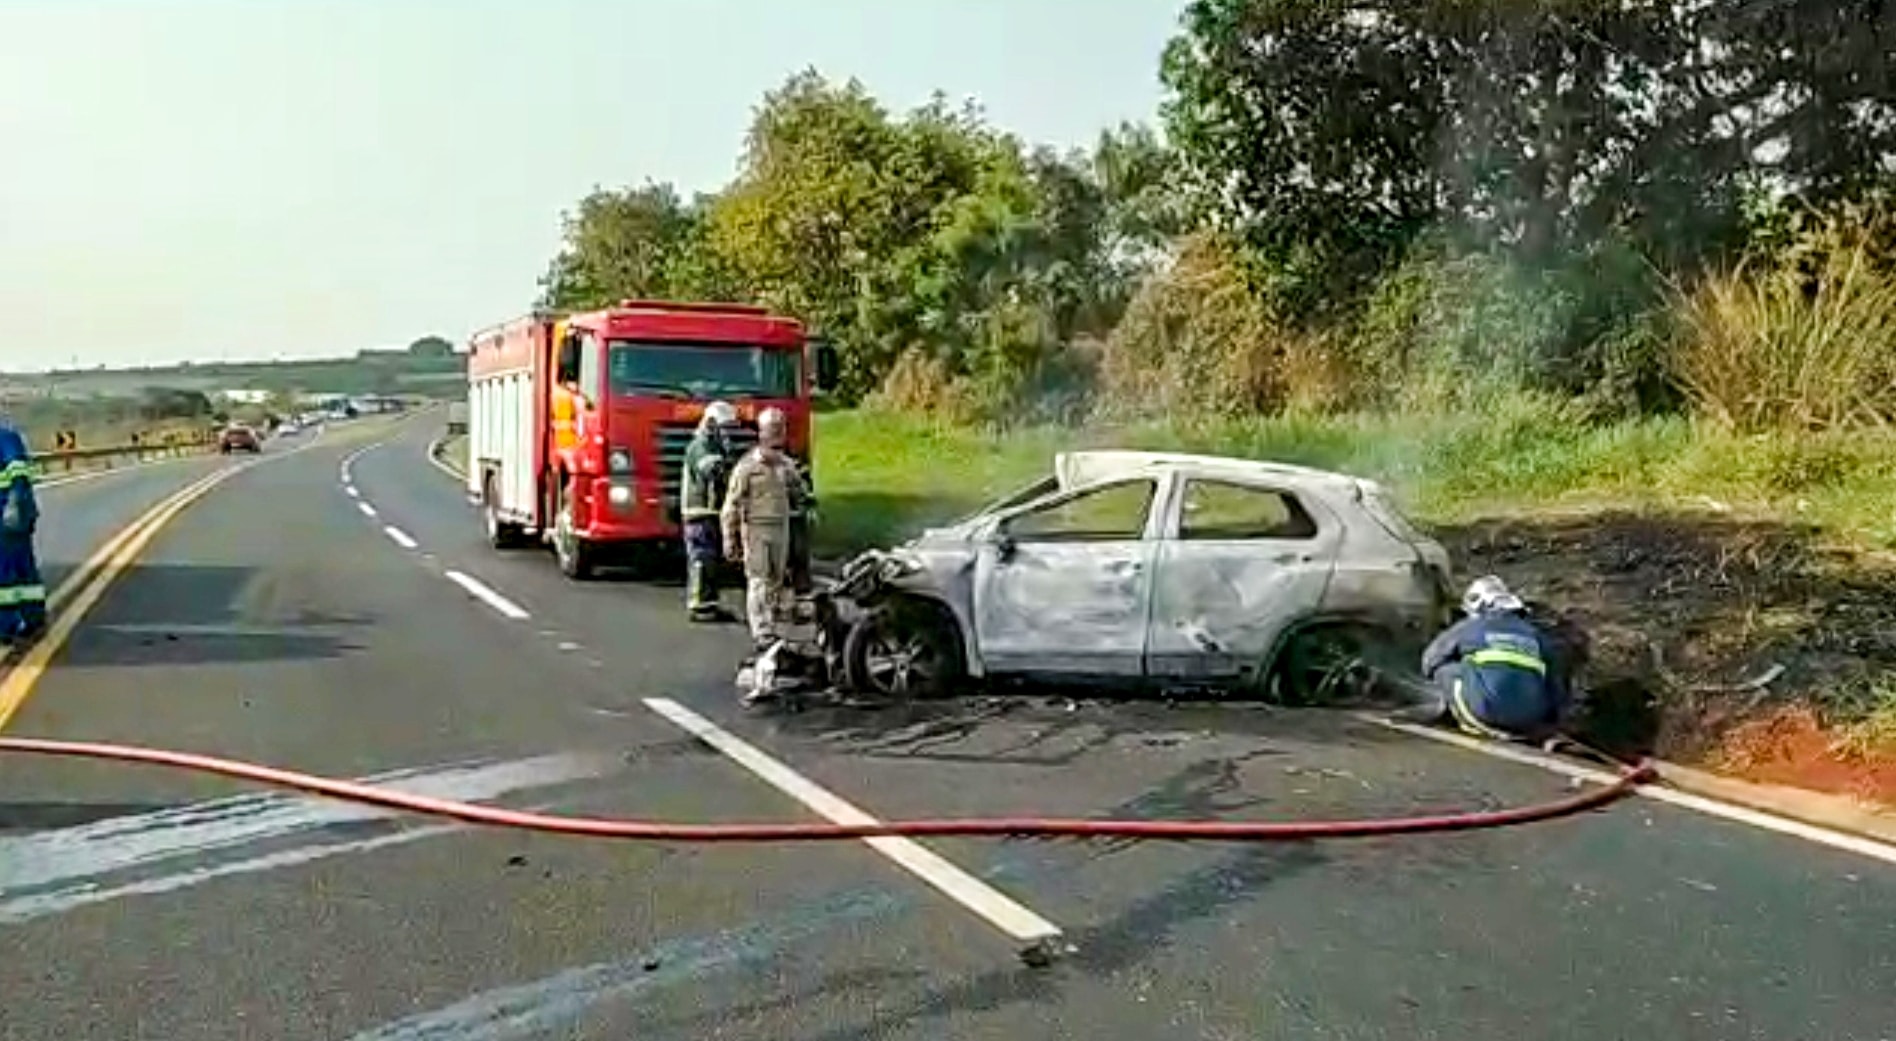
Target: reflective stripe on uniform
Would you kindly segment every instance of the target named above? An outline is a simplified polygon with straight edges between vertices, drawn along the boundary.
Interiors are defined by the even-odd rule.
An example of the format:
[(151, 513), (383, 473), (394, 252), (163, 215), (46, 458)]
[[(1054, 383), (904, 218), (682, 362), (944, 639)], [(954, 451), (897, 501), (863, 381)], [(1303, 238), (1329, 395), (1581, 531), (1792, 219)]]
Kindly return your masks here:
[(0, 468), (0, 484), (9, 485), (15, 481), (23, 479), (31, 483), (36, 476), (36, 469), (33, 463), (25, 460), (17, 460)]
[(30, 584), (10, 587), (0, 587), (0, 607), (16, 606), (26, 604), (44, 602), (48, 596), (44, 584)]
[(1539, 658), (1523, 652), (1501, 648), (1487, 648), (1468, 655), (1467, 662), (1473, 666), (1506, 665), (1529, 670), (1541, 675), (1546, 675), (1547, 665)]
[(681, 510), (681, 516), (686, 520), (709, 519), (717, 519), (720, 515), (720, 510), (712, 508), (692, 506)]
[(1451, 715), (1460, 729), (1472, 736), (1503, 741), (1511, 740), (1510, 736), (1482, 722), (1467, 703), (1464, 692), (1464, 680), (1457, 676), (1450, 690), (1449, 705)]

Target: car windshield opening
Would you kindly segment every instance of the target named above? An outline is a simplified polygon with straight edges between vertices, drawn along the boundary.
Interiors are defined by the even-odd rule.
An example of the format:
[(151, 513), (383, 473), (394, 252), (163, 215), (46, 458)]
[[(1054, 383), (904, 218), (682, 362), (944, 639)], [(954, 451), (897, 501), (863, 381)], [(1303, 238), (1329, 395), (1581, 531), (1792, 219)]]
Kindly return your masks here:
[(616, 340), (609, 342), (609, 388), (614, 395), (657, 395), (707, 400), (722, 397), (790, 398), (798, 393), (800, 355), (792, 349), (731, 343), (693, 343)]
[(1053, 476), (1046, 476), (1004, 497), (960, 518), (953, 523), (960, 524), (982, 517), (1021, 506), (1050, 494), (1058, 489), (1058, 479)]

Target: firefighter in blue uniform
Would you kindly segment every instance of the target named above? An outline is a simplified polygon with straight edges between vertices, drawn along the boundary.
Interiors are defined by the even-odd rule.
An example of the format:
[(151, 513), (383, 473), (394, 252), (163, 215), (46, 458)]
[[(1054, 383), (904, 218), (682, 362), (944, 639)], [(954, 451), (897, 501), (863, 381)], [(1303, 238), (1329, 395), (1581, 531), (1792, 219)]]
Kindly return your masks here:
[(1541, 741), (1553, 736), (1566, 718), (1570, 697), (1568, 667), (1554, 641), (1528, 615), (1525, 603), (1498, 578), (1490, 575), (1471, 583), (1461, 604), (1465, 617), (1437, 636), (1423, 652), (1422, 671), (1429, 678), (1433, 697), (1404, 715), (1427, 723), (1451, 719), (1459, 729), (1474, 736), (1503, 740)]
[(39, 512), (33, 488), (34, 478), (32, 459), (25, 438), (11, 425), (0, 419), (0, 500), (0, 640), (19, 641), (37, 635), (46, 624), (46, 592), (35, 557), (34, 538)]
[(721, 606), (717, 572), (722, 565), (723, 540), (720, 529), (720, 513), (727, 482), (735, 459), (725, 429), (738, 421), (735, 408), (725, 401), (714, 401), (706, 407), (693, 438), (686, 450), (680, 484), (680, 516), (684, 532), (687, 563), (687, 611), (693, 622), (733, 621), (734, 617)]

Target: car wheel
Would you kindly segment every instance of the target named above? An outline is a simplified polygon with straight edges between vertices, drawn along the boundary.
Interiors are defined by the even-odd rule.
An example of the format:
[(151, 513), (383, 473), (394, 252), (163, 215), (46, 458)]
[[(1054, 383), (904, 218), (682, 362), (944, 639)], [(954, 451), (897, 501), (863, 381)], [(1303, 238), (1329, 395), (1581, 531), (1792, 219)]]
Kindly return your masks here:
[(577, 581), (587, 581), (593, 578), (596, 570), (591, 549), (577, 533), (570, 499), (561, 491), (553, 541), (559, 569), (567, 578)]
[(898, 601), (865, 614), (848, 632), (842, 650), (845, 683), (852, 690), (889, 699), (926, 699), (952, 694), (964, 677), (965, 667), (955, 626), (939, 608), (917, 602)]
[(1378, 635), (1363, 625), (1336, 623), (1315, 625), (1294, 634), (1282, 649), (1265, 679), (1265, 699), (1284, 705), (1309, 706), (1347, 701), (1366, 693), (1365, 686), (1375, 681), (1368, 663)]

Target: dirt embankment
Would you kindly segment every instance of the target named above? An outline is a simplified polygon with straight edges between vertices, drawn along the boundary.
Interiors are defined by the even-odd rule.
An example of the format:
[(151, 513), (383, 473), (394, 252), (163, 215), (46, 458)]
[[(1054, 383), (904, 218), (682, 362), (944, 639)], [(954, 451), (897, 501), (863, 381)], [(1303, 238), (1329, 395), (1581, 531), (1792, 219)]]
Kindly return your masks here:
[(1863, 718), (1877, 689), (1896, 690), (1896, 561), (1823, 544), (1814, 529), (1717, 515), (1597, 513), (1475, 522), (1439, 532), (1463, 569), (1471, 574), (1495, 573), (1580, 625), (1590, 640), (1586, 678), (1595, 703), (1580, 723), (1584, 733), (1603, 745), (1701, 764), (1745, 778), (1896, 802), (1896, 743), (1849, 725)]

